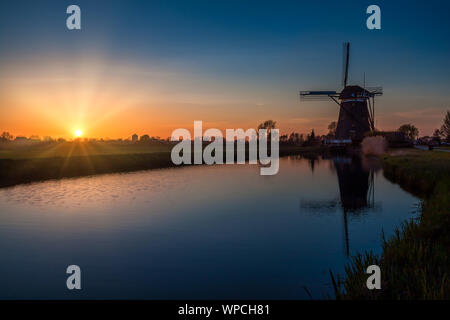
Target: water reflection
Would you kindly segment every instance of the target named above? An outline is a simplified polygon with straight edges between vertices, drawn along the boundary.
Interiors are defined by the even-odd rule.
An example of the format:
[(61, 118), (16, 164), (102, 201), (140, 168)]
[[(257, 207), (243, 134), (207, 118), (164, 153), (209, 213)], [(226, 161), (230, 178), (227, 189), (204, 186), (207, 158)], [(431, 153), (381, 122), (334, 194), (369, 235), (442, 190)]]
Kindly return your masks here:
[[(335, 212), (339, 207), (342, 209), (344, 230), (344, 248), (346, 256), (350, 256), (350, 246), (348, 222), (348, 215), (358, 215), (367, 214), (371, 211), (377, 211), (381, 210), (381, 204), (375, 202), (375, 187), (374, 178), (377, 171), (381, 170), (381, 164), (379, 159), (371, 157), (349, 156), (336, 156), (330, 159), (323, 155), (322, 160), (330, 160), (330, 171), (335, 172), (338, 180), (339, 191), (340, 199), (326, 199), (318, 201), (301, 199), (300, 208), (307, 209), (312, 212)], [(304, 156), (308, 161), (309, 167), (313, 174), (316, 164), (320, 162), (319, 156)]]
[[(73, 293), (66, 289), (65, 268), (71, 264), (78, 264), (84, 272), (84, 288), (76, 298), (98, 299), (309, 299), (304, 287), (317, 299), (332, 294), (329, 272), (342, 273), (348, 260), (348, 252), (381, 251), (381, 230), (389, 237), (400, 223), (411, 216), (411, 208), (418, 200), (386, 180), (369, 159), (347, 158), (332, 159), (312, 157), (281, 157), (279, 174), (272, 176), (260, 176), (258, 167), (250, 165), (189, 167), (58, 180), (0, 189), (0, 282), (0, 298), (74, 298)], [(383, 203), (382, 209), (374, 199), (373, 179), (377, 185), (376, 200)], [(299, 213), (299, 195), (305, 199), (301, 204), (309, 208)]]

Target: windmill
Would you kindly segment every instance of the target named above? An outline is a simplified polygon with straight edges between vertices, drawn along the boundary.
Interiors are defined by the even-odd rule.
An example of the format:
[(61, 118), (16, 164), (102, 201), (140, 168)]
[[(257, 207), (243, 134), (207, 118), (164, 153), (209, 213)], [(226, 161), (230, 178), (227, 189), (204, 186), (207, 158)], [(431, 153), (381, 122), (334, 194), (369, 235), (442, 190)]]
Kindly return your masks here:
[(382, 87), (364, 87), (357, 85), (347, 85), (350, 56), (350, 43), (346, 42), (343, 46), (343, 61), (342, 82), (343, 88), (341, 92), (335, 91), (300, 91), (300, 96), (301, 100), (326, 100), (330, 99), (340, 106), (339, 115), (336, 131), (335, 143), (357, 143), (361, 142), (367, 132), (375, 130), (375, 125), (374, 121), (375, 113), (375, 96), (382, 96)]

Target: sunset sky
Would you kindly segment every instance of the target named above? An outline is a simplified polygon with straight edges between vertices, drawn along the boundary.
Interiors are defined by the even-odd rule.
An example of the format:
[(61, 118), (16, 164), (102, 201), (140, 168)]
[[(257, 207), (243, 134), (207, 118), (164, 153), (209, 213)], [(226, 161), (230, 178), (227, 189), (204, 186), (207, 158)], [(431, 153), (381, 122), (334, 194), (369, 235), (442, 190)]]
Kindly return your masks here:
[[(450, 107), (450, 4), (437, 1), (318, 1), (161, 1), (40, 1), (4, 0), (0, 2), (0, 132), (8, 131), (14, 135), (33, 135), (72, 138), (77, 128), (87, 137), (126, 138), (134, 134), (167, 137), (177, 128), (192, 128), (194, 120), (202, 120), (205, 128), (254, 128), (265, 119), (274, 119), (283, 133), (294, 131), (305, 133), (313, 128), (319, 133), (325, 133), (327, 125), (338, 117), (338, 106), (332, 102), (299, 102), (298, 90), (318, 89), (341, 90), (342, 42), (351, 41), (350, 84), (362, 84), (365, 71), (367, 86), (383, 86), (385, 95), (376, 101), (376, 126), (383, 130), (391, 130), (410, 122), (418, 127), (421, 135), (429, 134), (441, 124), (446, 111)], [(82, 14), (82, 31), (69, 31), (66, 27), (66, 7), (71, 4), (80, 5)], [(381, 7), (382, 30), (371, 31), (366, 28), (366, 7), (376, 3)]]

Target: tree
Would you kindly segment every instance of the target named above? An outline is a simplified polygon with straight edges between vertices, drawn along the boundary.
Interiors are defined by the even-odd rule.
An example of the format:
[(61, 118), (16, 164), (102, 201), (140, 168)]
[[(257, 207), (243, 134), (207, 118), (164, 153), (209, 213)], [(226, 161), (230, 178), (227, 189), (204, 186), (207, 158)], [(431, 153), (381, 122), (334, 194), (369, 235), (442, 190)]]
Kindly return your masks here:
[(258, 125), (258, 137), (259, 135), (259, 130), (262, 129), (266, 129), (267, 131), (267, 136), (270, 141), (271, 134), (271, 130), (276, 128), (276, 121), (271, 120), (267, 120), (262, 123)]
[(450, 141), (450, 111), (447, 111), (445, 118), (444, 117), (444, 122), (441, 128), (442, 135), (444, 136), (447, 141)]
[(443, 136), (443, 134), (442, 130), (438, 129), (435, 129), (434, 133), (433, 134), (433, 138), (436, 139), (440, 140)]
[(0, 137), (0, 141), (12, 141), (14, 137), (8, 132), (3, 132)]
[(335, 136), (336, 134), (337, 123), (336, 121), (332, 121), (328, 126), (329, 133), (327, 134), (330, 136)]
[(286, 141), (290, 144), (295, 145), (301, 145), (304, 141), (303, 134), (295, 133), (297, 132), (292, 132), (289, 136), (288, 140)]
[(142, 142), (146, 142), (150, 141), (150, 138), (148, 134), (144, 134), (146, 135), (142, 135), (140, 138), (141, 143)]
[(314, 130), (315, 129), (312, 129), (311, 134), (307, 135), (306, 140), (304, 144), (306, 146), (311, 146), (316, 145), (319, 141), (316, 137)]
[(280, 143), (287, 143), (288, 141), (288, 135), (286, 134), (282, 135), (280, 137)]
[(303, 134), (295, 133), (298, 145), (299, 144), (303, 144), (304, 142), (304, 136)]
[(267, 120), (262, 123), (258, 125), (258, 130), (261, 129), (266, 129), (270, 134), (271, 130), (276, 128), (276, 121), (271, 120)]
[(312, 131), (309, 137), (310, 140), (313, 141), (315, 140), (315, 133), (313, 128)]
[(409, 139), (414, 140), (418, 137), (419, 133), (419, 131), (414, 125), (410, 124), (405, 124), (401, 126), (400, 126), (398, 130), (400, 132), (404, 133)]

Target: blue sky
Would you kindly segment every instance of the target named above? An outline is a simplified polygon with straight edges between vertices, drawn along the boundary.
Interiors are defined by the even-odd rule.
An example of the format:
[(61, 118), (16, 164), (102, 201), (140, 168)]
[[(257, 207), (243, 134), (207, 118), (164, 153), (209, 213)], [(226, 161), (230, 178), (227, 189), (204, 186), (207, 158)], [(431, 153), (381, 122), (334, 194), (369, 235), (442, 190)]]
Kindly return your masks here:
[[(331, 103), (299, 103), (297, 94), (300, 89), (340, 89), (343, 41), (351, 41), (350, 83), (361, 84), (365, 72), (367, 85), (382, 85), (386, 94), (378, 102), (378, 125), (383, 129), (392, 129), (405, 122), (417, 122), (423, 133), (429, 133), (440, 122), (445, 110), (450, 108), (450, 3), (441, 1), (164, 1), (7, 1), (0, 2), (0, 67), (9, 66), (9, 73), (16, 66), (21, 73), (32, 72), (33, 66), (51, 57), (56, 62), (75, 68), (93, 57), (104, 59), (104, 76), (118, 65), (133, 64), (138, 70), (169, 71), (180, 76), (150, 80), (137, 74), (128, 75), (143, 85), (158, 82), (158, 94), (167, 96), (164, 106), (173, 105), (174, 111), (187, 103), (193, 107), (193, 116), (198, 117), (205, 113), (206, 120), (216, 124), (224, 119), (231, 124), (257, 122), (268, 117), (277, 119), (285, 130), (307, 131), (312, 127), (322, 127), (337, 116), (336, 107)], [(82, 31), (70, 31), (65, 28), (66, 8), (71, 4), (80, 5), (82, 13)], [(365, 9), (373, 3), (381, 7), (381, 30), (368, 30), (365, 23), (367, 16)], [(220, 112), (228, 102), (234, 116), (227, 116)], [(9, 81), (10, 74), (0, 72), (1, 83)], [(217, 107), (216, 116), (205, 110)], [(242, 119), (233, 111), (242, 110)], [(139, 108), (146, 108), (144, 101)]]

